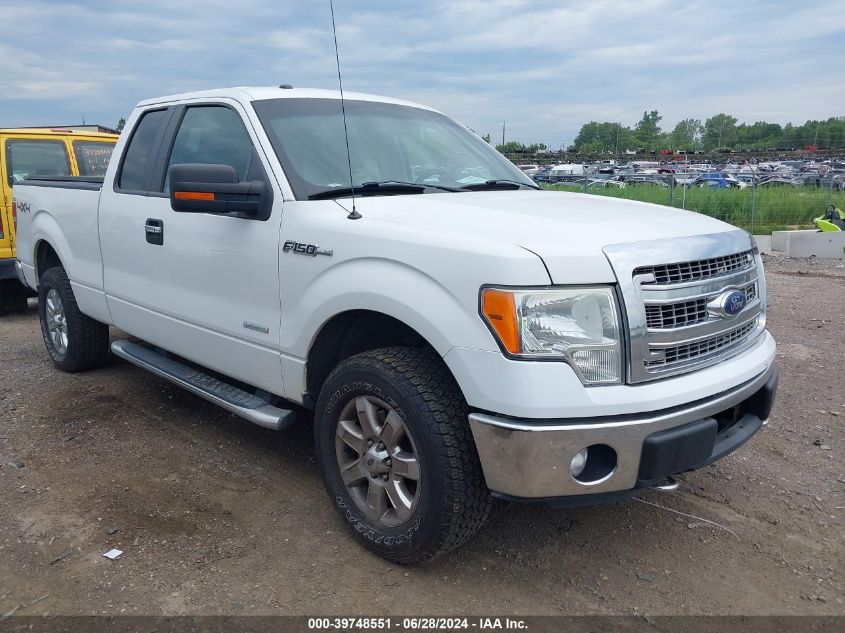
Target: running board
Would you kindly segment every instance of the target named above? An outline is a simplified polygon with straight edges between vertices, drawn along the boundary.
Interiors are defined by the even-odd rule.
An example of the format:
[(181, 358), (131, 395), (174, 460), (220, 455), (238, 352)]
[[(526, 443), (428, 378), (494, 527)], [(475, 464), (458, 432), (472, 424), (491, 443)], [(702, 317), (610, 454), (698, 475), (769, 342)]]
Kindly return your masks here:
[(238, 387), (216, 378), (145, 346), (125, 340), (121, 340), (111, 343), (111, 350), (117, 356), (175, 384), (215, 404), (228, 411), (260, 426), (276, 430), (284, 429), (295, 421), (295, 412), (276, 407), (260, 397), (249, 393)]

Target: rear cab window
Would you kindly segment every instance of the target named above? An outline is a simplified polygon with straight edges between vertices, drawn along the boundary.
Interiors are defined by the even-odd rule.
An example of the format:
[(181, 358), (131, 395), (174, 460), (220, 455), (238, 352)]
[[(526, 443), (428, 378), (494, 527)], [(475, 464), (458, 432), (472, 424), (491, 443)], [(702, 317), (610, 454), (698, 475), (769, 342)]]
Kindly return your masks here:
[(6, 141), (6, 157), (7, 183), (10, 187), (17, 183), (22, 183), (26, 178), (36, 176), (71, 176), (71, 165), (64, 140), (10, 139)]

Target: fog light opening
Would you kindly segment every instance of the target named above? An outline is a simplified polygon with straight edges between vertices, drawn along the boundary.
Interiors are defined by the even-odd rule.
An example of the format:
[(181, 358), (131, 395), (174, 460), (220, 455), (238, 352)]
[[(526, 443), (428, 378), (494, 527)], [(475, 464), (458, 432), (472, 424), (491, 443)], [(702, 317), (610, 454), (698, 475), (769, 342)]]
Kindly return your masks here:
[(596, 444), (579, 451), (573, 458), (570, 465), (570, 473), (575, 480), (584, 485), (594, 485), (608, 480), (615, 472), (617, 465), (617, 452), (608, 445)]

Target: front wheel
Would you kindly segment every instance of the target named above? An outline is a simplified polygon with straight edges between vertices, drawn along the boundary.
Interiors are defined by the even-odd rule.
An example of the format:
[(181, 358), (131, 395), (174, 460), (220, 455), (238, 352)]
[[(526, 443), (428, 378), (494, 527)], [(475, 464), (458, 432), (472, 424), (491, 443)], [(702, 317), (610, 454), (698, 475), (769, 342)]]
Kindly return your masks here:
[(57, 368), (67, 372), (77, 372), (98, 367), (105, 363), (108, 356), (109, 338), (108, 326), (87, 316), (80, 311), (69, 280), (63, 268), (55, 267), (46, 271), (40, 279), (38, 290), (38, 304), (42, 335), (48, 352)]
[(491, 503), (468, 422), (467, 404), (449, 371), (434, 351), (395, 346), (366, 352), (342, 361), (329, 376), (318, 398), (315, 435), (317, 451), (325, 484), (332, 503), (361, 543), (382, 557), (398, 563), (422, 562), (461, 545), (478, 531), (486, 519)]

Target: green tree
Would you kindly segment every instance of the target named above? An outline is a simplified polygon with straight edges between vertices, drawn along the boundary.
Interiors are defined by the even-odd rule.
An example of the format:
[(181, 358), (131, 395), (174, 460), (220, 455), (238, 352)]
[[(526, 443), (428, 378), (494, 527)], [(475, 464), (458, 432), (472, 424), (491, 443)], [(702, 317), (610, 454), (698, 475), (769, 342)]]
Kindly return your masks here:
[(656, 109), (651, 111), (644, 111), (643, 116), (636, 126), (634, 132), (635, 137), (641, 146), (648, 150), (652, 151), (658, 149), (661, 131), (659, 124), (662, 118)]
[(741, 149), (764, 149), (778, 145), (783, 135), (783, 129), (779, 124), (775, 124), (759, 121), (752, 124), (740, 124), (736, 126), (736, 138), (735, 147)]
[(731, 115), (720, 113), (706, 120), (704, 128), (704, 150), (716, 150), (726, 147), (732, 147), (736, 144), (737, 134), (736, 127), (737, 119)]
[(693, 118), (687, 118), (678, 122), (670, 135), (670, 144), (675, 149), (688, 151), (697, 149), (703, 130), (703, 126), (700, 120)]
[(515, 141), (509, 141), (503, 145), (501, 144), (496, 145), (496, 149), (503, 154), (521, 153), (527, 151), (526, 147), (523, 143)]
[(491, 136), (488, 132), (487, 134), (485, 134), (481, 137), (482, 139), (483, 140), (489, 144), (491, 143)]
[(122, 132), (125, 126), (126, 120), (125, 118), (121, 117), (118, 122), (116, 128), (117, 132)]
[(591, 122), (582, 126), (571, 147), (577, 151), (590, 153), (613, 152), (622, 151), (636, 146), (636, 142), (633, 136), (631, 129), (614, 122)]
[(531, 153), (536, 153), (548, 149), (545, 143), (533, 143), (525, 147), (527, 151)]

